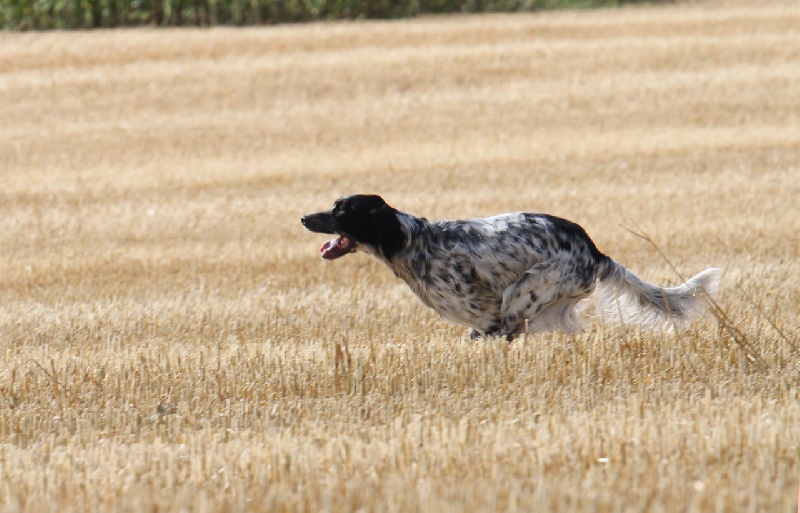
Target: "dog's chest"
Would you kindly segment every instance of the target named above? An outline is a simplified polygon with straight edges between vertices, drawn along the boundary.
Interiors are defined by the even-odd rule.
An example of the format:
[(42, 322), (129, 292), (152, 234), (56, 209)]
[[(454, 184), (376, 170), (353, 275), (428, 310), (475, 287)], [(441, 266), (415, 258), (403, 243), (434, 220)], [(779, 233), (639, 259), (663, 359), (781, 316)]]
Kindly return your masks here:
[(413, 262), (404, 262), (399, 265), (392, 265), (392, 269), (398, 277), (405, 281), (423, 303), (451, 322), (472, 327), (487, 328), (496, 324), (499, 318), (502, 298), (487, 288), (479, 280), (475, 270), (469, 262), (446, 259), (438, 259), (430, 260), (424, 259)]

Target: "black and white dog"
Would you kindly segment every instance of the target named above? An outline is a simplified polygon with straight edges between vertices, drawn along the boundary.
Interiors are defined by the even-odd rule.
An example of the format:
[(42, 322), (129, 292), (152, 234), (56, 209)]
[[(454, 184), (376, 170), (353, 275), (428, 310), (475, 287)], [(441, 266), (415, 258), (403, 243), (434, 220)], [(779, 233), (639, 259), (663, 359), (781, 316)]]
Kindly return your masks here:
[(703, 297), (716, 291), (721, 269), (709, 268), (678, 287), (664, 288), (646, 282), (600, 251), (582, 228), (573, 222), (547, 214), (509, 213), (487, 218), (433, 222), (396, 210), (377, 195), (351, 195), (337, 200), (331, 210), (305, 215), (301, 223), (312, 232), (339, 235), (321, 247), (321, 258), (332, 260), (358, 250), (369, 253), (386, 263), (394, 274), (406, 282), (423, 303), (451, 322), (470, 327), (472, 337), (500, 335), (510, 339), (519, 333), (556, 330), (575, 331), (578, 327), (577, 303), (594, 292), (597, 282), (604, 293), (601, 299), (607, 310), (620, 314), (624, 320), (636, 321), (649, 326), (685, 321), (702, 312), (706, 305)]

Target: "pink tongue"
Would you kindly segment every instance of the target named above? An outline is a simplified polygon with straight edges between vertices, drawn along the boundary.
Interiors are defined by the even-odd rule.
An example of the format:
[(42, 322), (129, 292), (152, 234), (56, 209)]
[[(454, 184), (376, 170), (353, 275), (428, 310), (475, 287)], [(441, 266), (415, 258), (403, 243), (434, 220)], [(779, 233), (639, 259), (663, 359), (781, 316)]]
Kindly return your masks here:
[(341, 236), (336, 239), (328, 240), (322, 247), (320, 251), (322, 259), (332, 260), (340, 257), (352, 251), (353, 247), (352, 241), (346, 237)]

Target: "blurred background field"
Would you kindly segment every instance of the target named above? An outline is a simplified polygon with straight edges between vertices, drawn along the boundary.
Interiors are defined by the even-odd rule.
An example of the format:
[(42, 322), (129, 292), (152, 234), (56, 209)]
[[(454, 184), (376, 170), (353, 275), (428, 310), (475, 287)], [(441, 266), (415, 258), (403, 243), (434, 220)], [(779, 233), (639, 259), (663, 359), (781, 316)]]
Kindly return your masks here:
[(0, 0), (0, 28), (28, 30), (125, 27), (146, 25), (157, 26), (209, 26), (226, 25), (239, 26), (349, 19), (395, 19), (434, 14), (512, 12), (528, 12), (553, 9), (583, 9), (597, 7), (615, 7), (643, 2), (640, 0)]
[[(399, 22), (346, 22), (277, 27), (28, 33), (0, 34), (0, 511), (796, 511), (799, 442), (800, 198), (800, 12), (792, 2), (740, 2), (508, 15), (428, 18)], [(651, 333), (589, 321), (582, 335), (537, 335), (511, 343), (469, 340), (466, 329), (447, 324), (427, 309), (382, 265), (358, 253), (329, 264), (317, 256), (324, 237), (304, 231), (298, 218), (350, 192), (378, 192), (396, 207), (437, 220), (523, 210), (553, 213), (583, 224), (601, 249), (647, 279), (668, 285), (679, 280), (655, 249), (621, 227), (646, 231), (685, 277), (713, 265), (725, 269), (719, 302), (727, 318), (708, 317), (677, 333)]]

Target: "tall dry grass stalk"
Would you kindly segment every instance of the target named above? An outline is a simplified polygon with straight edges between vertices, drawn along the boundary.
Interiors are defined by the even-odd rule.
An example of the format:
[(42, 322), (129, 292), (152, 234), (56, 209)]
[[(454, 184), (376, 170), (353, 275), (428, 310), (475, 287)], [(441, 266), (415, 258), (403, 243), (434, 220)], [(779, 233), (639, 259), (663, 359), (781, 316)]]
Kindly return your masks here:
[[(789, 511), (796, 507), (800, 410), (798, 391), (800, 132), (800, 12), (790, 3), (678, 6), (603, 12), (431, 19), (400, 23), (338, 24), (242, 30), (0, 34), (0, 455), (1, 511)], [(383, 267), (362, 254), (325, 264), (316, 255), (323, 238), (303, 231), (298, 217), (350, 192), (378, 192), (398, 207), (432, 218), (477, 216), (516, 210), (547, 211), (582, 223), (601, 249), (649, 280), (669, 284), (677, 279), (657, 250), (621, 227), (643, 230), (685, 276), (715, 264), (725, 269), (719, 314), (671, 334), (589, 323), (585, 333), (536, 335), (511, 343), (467, 340), (465, 329), (446, 324), (427, 310)]]

